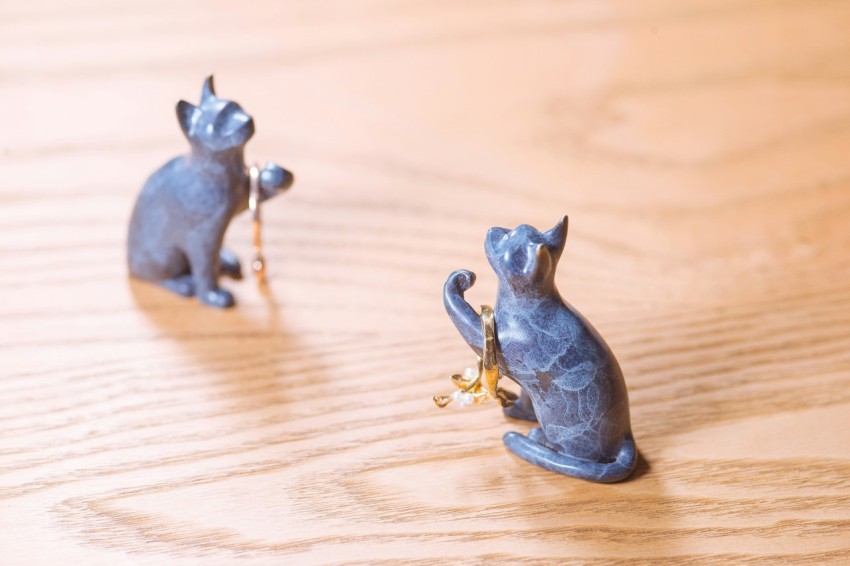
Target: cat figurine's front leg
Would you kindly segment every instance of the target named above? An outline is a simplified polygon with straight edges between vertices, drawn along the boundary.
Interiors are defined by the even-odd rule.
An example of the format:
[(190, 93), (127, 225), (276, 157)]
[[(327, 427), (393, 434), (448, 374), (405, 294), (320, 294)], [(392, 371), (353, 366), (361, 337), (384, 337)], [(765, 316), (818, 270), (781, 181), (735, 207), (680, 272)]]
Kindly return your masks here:
[(276, 164), (271, 162), (266, 164), (260, 173), (259, 179), (263, 200), (267, 200), (275, 196), (280, 192), (290, 188), (294, 181), (294, 176), (291, 172)]
[[(449, 275), (445, 284), (443, 295), (445, 308), (451, 320), (469, 346), (480, 356), (482, 352), (483, 340), (480, 317), (473, 307), (465, 300), (464, 294), (474, 283), (476, 279), (475, 273), (467, 270), (458, 270)], [(505, 408), (504, 412), (508, 417), (536, 422), (537, 420), (531, 400), (527, 393), (523, 390), (518, 400), (511, 406)]]
[(466, 270), (457, 270), (449, 275), (445, 284), (443, 294), (445, 308), (451, 320), (469, 346), (480, 356), (482, 351), (483, 343), (483, 336), (480, 319), (474, 308), (465, 300), (464, 293), (474, 284), (476, 277), (473, 272)]
[(522, 390), (519, 399), (510, 406), (503, 409), (504, 414), (511, 418), (533, 422), (537, 422), (538, 421), (530, 395), (524, 390)]
[(234, 299), (232, 294), (219, 286), (218, 279), (221, 263), (222, 241), (230, 218), (220, 214), (206, 219), (204, 223), (196, 225), (192, 231), (187, 234), (185, 248), (197, 298), (207, 305), (219, 308), (227, 308), (233, 306)]
[(243, 278), (241, 264), (237, 256), (231, 250), (221, 247), (219, 254), (219, 272), (221, 275), (225, 275), (234, 279), (239, 280)]

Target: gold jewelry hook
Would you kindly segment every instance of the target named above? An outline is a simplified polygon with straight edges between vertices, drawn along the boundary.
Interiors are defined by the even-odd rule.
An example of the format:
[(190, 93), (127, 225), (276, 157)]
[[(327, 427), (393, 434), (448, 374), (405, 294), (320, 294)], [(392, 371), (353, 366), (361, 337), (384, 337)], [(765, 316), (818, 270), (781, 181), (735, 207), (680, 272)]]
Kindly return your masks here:
[(250, 167), (248, 172), (249, 180), (249, 187), (248, 206), (252, 216), (253, 248), (253, 257), (251, 266), (257, 277), (258, 281), (261, 285), (265, 283), (265, 260), (262, 254), (261, 217), (260, 208), (261, 196), (259, 183), (260, 171), (256, 164)]
[(483, 338), (483, 345), (481, 361), (481, 376), (483, 377), (482, 384), (489, 396), (495, 397), (498, 388), (499, 372), (497, 357), (496, 335), (495, 328), (495, 319), (493, 309), (487, 305), (482, 305), (480, 315)]
[(433, 400), (438, 407), (443, 408), (455, 399), (462, 406), (482, 403), (490, 399), (497, 399), (503, 407), (511, 406), (518, 397), (513, 393), (497, 386), (500, 376), (498, 362), (498, 346), (496, 340), (495, 317), (492, 307), (482, 304), (480, 316), (483, 338), (482, 354), (477, 363), (477, 372), (470, 367), (462, 376), (458, 374), (451, 376), (452, 383), (459, 389), (452, 394), (435, 396)]

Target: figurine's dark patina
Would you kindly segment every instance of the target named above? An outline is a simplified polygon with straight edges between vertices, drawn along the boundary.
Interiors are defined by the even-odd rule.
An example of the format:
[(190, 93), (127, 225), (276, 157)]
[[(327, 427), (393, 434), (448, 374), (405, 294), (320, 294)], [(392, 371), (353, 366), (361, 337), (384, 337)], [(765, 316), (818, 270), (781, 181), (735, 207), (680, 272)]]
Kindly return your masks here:
[[(525, 224), (512, 231), (494, 227), (488, 232), (485, 245), (486, 255), (499, 279), (495, 316), (500, 372), (522, 386), (522, 393), (518, 402), (504, 411), (508, 416), (540, 422), (527, 436), (514, 432), (507, 433), (503, 439), (510, 450), (528, 462), (558, 473), (599, 482), (615, 482), (627, 478), (636, 467), (637, 451), (631, 431), (627, 390), (619, 365), (605, 341), (585, 318), (561, 298), (554, 281), (555, 270), (566, 240), (567, 220), (566, 216), (553, 229), (543, 233)], [(444, 287), (444, 300), (447, 312), (465, 340), (477, 354), (481, 355), (483, 339), (479, 315), (463, 298), (464, 292), (474, 284), (475, 274), (460, 269), (450, 275)]]
[[(177, 105), (178, 121), (191, 147), (191, 152), (168, 162), (148, 179), (137, 200), (130, 222), (128, 244), (128, 261), (130, 273), (136, 277), (159, 284), (182, 296), (196, 296), (207, 305), (224, 308), (234, 305), (233, 295), (218, 286), (219, 273), (241, 278), (241, 266), (235, 255), (222, 247), (224, 234), (232, 218), (248, 207), (248, 180), (243, 148), (255, 132), (253, 119), (237, 103), (216, 97), (211, 76), (204, 83), (199, 106), (180, 100)], [(293, 183), (293, 174), (274, 164), (267, 164), (259, 178), (262, 200), (269, 199)]]

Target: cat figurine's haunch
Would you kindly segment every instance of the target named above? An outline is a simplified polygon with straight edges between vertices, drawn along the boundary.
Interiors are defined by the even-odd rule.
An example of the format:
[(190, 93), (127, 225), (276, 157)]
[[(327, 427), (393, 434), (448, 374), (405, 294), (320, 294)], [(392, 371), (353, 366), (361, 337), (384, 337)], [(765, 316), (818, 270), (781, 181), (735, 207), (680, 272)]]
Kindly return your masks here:
[[(636, 466), (637, 452), (631, 429), (627, 390), (620, 367), (608, 345), (588, 321), (561, 297), (554, 281), (556, 267), (565, 245), (568, 221), (565, 216), (554, 228), (543, 233), (526, 224), (515, 229), (493, 228), (488, 232), (485, 245), (486, 255), (499, 280), (497, 299), (494, 307), (499, 370), (522, 387), (522, 393), (517, 403), (504, 410), (508, 416), (540, 422), (527, 436), (514, 432), (507, 433), (503, 439), (511, 451), (528, 462), (558, 473), (598, 482), (615, 482), (627, 478)], [(444, 301), (447, 312), (465, 340), (477, 354), (481, 355), (483, 339), (479, 315), (464, 299), (464, 292), (474, 284), (475, 274), (460, 269), (450, 275), (444, 286)]]
[[(130, 273), (137, 278), (157, 283), (182, 296), (196, 296), (206, 304), (221, 308), (233, 306), (232, 294), (218, 286), (219, 275), (224, 274), (236, 278), (241, 278), (241, 266), (235, 255), (222, 247), (225, 231), (234, 215), (248, 208), (249, 181), (244, 158), (244, 147), (255, 131), (254, 120), (237, 103), (217, 97), (211, 76), (204, 82), (199, 106), (182, 100), (176, 106), (178, 122), (191, 147), (189, 154), (171, 160), (153, 174), (146, 182), (136, 202), (129, 225), (128, 260)], [(293, 183), (293, 174), (275, 164), (267, 164), (259, 176), (260, 201), (269, 199)]]

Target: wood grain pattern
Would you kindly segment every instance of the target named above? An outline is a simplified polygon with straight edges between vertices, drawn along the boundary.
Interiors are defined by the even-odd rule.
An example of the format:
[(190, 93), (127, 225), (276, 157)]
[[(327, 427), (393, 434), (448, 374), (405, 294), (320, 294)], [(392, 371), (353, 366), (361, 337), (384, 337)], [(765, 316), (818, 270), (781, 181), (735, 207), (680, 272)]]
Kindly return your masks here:
[[(4, 0), (0, 7), (0, 99), (5, 110), (0, 131), (0, 324), (0, 560), (3, 564), (446, 563), (850, 563), (850, 27), (850, 4), (836, 0), (446, 1), (140, 2)], [(571, 232), (559, 275), (561, 291), (607, 336), (626, 373), (642, 464), (631, 482), (603, 487), (549, 474), (511, 457), (499, 440), (504, 432), (528, 427), (504, 419), (495, 406), (437, 411), (429, 396), (451, 389), (446, 377), (472, 360), (443, 312), (439, 290), (447, 273), (463, 266), (479, 273), (472, 304), (493, 301), (495, 281), (482, 252), (483, 235), (490, 225), (551, 225), (563, 211), (571, 215)], [(232, 312), (214, 312), (126, 278), (123, 241), (131, 204), (147, 173), (184, 148), (171, 108), (178, 97), (195, 99), (204, 75), (214, 70), (221, 95), (239, 100), (258, 121), (250, 158), (275, 159), (296, 172), (296, 187), (264, 210), (271, 290), (263, 296), (252, 279), (230, 284), (241, 304)], [(228, 232), (228, 243), (246, 260), (250, 253), (249, 224), (241, 217)]]

